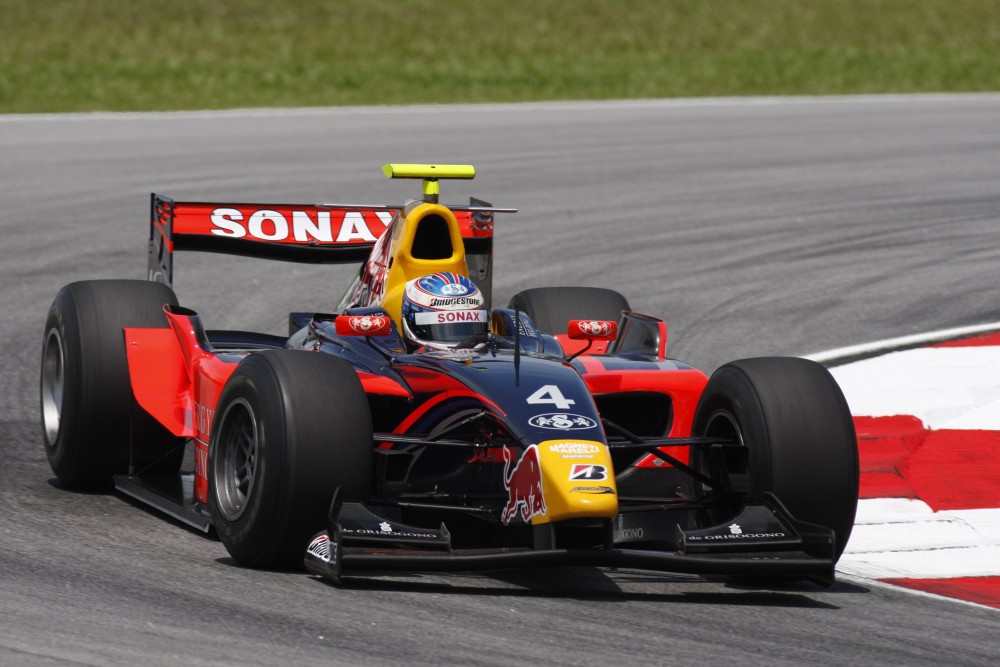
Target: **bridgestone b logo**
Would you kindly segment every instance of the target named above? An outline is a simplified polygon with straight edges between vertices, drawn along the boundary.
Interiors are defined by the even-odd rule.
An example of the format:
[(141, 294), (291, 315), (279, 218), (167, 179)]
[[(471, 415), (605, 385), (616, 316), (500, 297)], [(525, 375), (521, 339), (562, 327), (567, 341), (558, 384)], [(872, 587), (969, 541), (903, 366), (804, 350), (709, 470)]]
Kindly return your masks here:
[(586, 464), (575, 464), (571, 466), (569, 478), (570, 481), (584, 480), (595, 481), (605, 480), (607, 476), (607, 472), (606, 467), (602, 465)]

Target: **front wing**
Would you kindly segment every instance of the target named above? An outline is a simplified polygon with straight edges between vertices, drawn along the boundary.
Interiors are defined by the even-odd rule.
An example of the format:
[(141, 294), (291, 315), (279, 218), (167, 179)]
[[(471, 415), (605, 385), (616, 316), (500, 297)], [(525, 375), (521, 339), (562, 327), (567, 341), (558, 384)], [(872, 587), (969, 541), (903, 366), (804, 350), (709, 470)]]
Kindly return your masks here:
[[(705, 575), (766, 576), (809, 579), (827, 587), (834, 582), (835, 550), (833, 530), (795, 520), (774, 496), (768, 496), (764, 504), (747, 506), (735, 519), (723, 525), (689, 531), (668, 520), (662, 509), (623, 513), (607, 525), (608, 539), (605, 548), (560, 548), (551, 534), (552, 524), (535, 525), (535, 548), (452, 549), (451, 536), (444, 524), (435, 530), (396, 523), (359, 503), (340, 503), (335, 493), (326, 530), (315, 535), (305, 553), (304, 563), (308, 571), (334, 582), (352, 571), (469, 571), (557, 565), (624, 567)], [(644, 538), (639, 548), (628, 546), (637, 534)]]

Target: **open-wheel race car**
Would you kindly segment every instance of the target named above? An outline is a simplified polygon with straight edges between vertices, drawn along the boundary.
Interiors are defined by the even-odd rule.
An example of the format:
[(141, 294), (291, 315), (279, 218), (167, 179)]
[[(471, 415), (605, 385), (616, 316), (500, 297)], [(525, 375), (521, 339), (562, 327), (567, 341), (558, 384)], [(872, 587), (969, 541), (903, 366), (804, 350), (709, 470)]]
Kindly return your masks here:
[[(44, 441), (51, 467), (64, 486), (75, 489), (114, 488), (204, 531), (214, 530), (236, 562), (262, 568), (302, 567), (335, 582), (353, 571), (451, 571), (545, 565), (615, 566), (747, 577), (805, 578), (829, 585), (852, 528), (858, 492), (858, 457), (853, 423), (842, 393), (825, 368), (799, 358), (754, 358), (725, 364), (711, 376), (666, 356), (667, 326), (662, 320), (632, 311), (625, 297), (606, 288), (544, 287), (519, 292), (506, 307), (492, 307), (492, 241), (495, 214), (511, 212), (474, 199), (467, 206), (439, 204), (439, 180), (475, 176), (471, 165), (389, 165), (383, 167), (387, 177), (422, 179), (423, 199), (387, 206), (344, 204), (289, 205), (183, 202), (152, 195), (148, 280), (100, 280), (71, 283), (58, 292), (45, 324), (40, 387)], [(315, 263), (359, 262), (357, 275), (332, 313), (290, 313), (289, 336), (204, 328), (198, 313), (179, 305), (172, 288), (174, 252), (192, 250)]]

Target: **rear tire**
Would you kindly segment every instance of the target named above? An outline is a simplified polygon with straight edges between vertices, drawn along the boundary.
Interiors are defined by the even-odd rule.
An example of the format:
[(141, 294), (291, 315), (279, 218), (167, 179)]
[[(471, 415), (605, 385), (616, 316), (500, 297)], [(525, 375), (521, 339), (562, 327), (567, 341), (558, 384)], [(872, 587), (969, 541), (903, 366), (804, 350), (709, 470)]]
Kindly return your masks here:
[[(840, 388), (827, 370), (815, 362), (794, 358), (756, 358), (725, 364), (712, 375), (699, 401), (694, 420), (693, 435), (738, 439), (749, 450), (745, 464), (735, 460), (729, 460), (729, 472), (749, 473), (750, 489), (748, 494), (732, 494), (728, 507), (708, 517), (708, 521), (719, 524), (734, 516), (748, 503), (762, 503), (766, 492), (773, 493), (796, 519), (831, 528), (835, 534), (835, 561), (842, 554), (852, 530), (857, 505), (859, 468), (856, 435), (851, 414)], [(710, 470), (711, 462), (696, 448), (691, 455), (694, 465), (712, 475), (724, 472)]]
[(367, 397), (353, 367), (346, 361), (323, 353), (287, 350), (257, 351), (242, 361), (225, 386), (218, 404), (209, 452), (209, 503), (216, 532), (234, 560), (252, 567), (283, 569), (301, 568), (310, 536), (326, 527), (326, 517), (334, 490), (340, 486), (342, 500), (366, 500), (371, 489), (373, 462), (372, 424)]
[(163, 310), (165, 304), (177, 305), (174, 292), (163, 284), (136, 280), (98, 280), (72, 283), (59, 291), (51, 307), (45, 326), (40, 384), (42, 428), (49, 464), (61, 483), (70, 489), (83, 490), (109, 487), (113, 475), (128, 473), (131, 466), (136, 473), (177, 474), (184, 454), (184, 440), (176, 437), (136, 404), (131, 387), (124, 341), (123, 328), (164, 328), (168, 326)]
[(537, 328), (545, 333), (556, 334), (566, 333), (568, 321), (574, 319), (585, 319), (619, 321), (622, 311), (632, 310), (624, 296), (610, 289), (591, 287), (544, 287), (525, 290), (512, 297), (509, 308), (517, 307), (528, 315)]

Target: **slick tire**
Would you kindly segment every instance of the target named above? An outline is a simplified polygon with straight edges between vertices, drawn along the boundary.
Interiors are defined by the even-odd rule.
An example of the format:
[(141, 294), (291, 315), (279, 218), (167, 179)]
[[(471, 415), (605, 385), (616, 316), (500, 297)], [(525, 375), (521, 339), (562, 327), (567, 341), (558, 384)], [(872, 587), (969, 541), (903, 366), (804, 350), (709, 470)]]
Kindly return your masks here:
[(796, 358), (757, 358), (732, 362), (721, 367), (712, 375), (699, 401), (694, 420), (693, 435), (738, 439), (749, 450), (746, 457), (734, 457), (727, 462), (728, 471), (708, 470), (712, 464), (697, 448), (692, 453), (693, 465), (711, 473), (749, 473), (750, 488), (747, 494), (732, 494), (730, 507), (708, 519), (717, 524), (732, 518), (747, 502), (760, 503), (768, 492), (773, 493), (795, 518), (832, 529), (835, 534), (835, 559), (839, 559), (851, 534), (857, 505), (859, 469), (855, 427), (844, 396), (830, 373), (816, 362)]
[(568, 322), (573, 319), (587, 319), (619, 321), (622, 311), (632, 310), (624, 296), (610, 289), (591, 287), (543, 287), (525, 290), (515, 295), (510, 301), (509, 308), (518, 308), (527, 314), (538, 329), (548, 334), (561, 334), (567, 331)]
[(241, 362), (223, 389), (215, 415), (209, 451), (209, 504), (215, 529), (230, 555), (241, 564), (264, 569), (300, 569), (310, 536), (326, 527), (328, 510), (335, 488), (340, 487), (343, 500), (367, 500), (373, 480), (372, 424), (367, 397), (353, 367), (344, 360), (317, 352), (290, 350), (271, 350), (254, 353)]
[(166, 328), (168, 324), (162, 308), (166, 304), (178, 304), (173, 291), (162, 284), (135, 280), (96, 280), (71, 283), (60, 290), (49, 311), (43, 337), (40, 385), (42, 431), (49, 463), (56, 476), (65, 487), (76, 490), (109, 488), (113, 475), (128, 473), (165, 475), (178, 473), (184, 451), (184, 440), (175, 437), (136, 404), (130, 383), (123, 328)]

